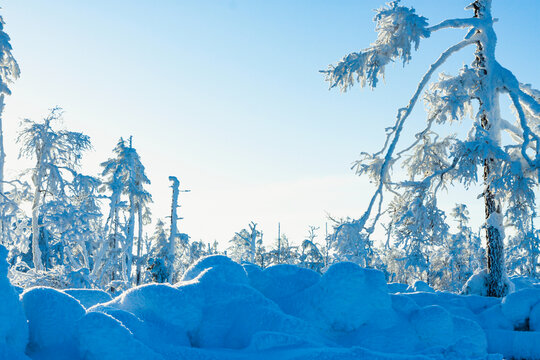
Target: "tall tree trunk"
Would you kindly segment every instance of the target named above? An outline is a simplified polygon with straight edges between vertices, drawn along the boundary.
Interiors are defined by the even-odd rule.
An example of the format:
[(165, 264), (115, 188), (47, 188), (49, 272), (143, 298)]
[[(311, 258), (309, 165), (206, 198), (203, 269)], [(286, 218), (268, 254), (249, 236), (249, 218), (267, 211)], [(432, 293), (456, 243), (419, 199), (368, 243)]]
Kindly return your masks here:
[[(487, 270), (487, 296), (499, 297), (504, 296), (508, 290), (505, 283), (504, 246), (501, 232), (502, 224), (501, 208), (497, 201), (491, 185), (492, 179), (496, 170), (494, 157), (490, 154), (483, 162), (484, 199), (486, 226)], [(496, 41), (492, 27), (491, 8), (491, 0), (476, 0), (472, 5), (476, 18), (489, 20), (489, 25), (485, 25), (481, 31), (488, 32), (481, 37), (486, 41), (492, 41), (492, 43), (486, 43), (478, 41), (473, 65), (479, 74), (481, 91), (490, 90), (484, 97), (479, 99), (480, 103), (480, 122), (483, 129), (489, 134), (492, 127), (490, 116), (494, 116), (494, 108), (497, 102), (496, 90), (493, 86), (492, 79), (493, 74), (489, 73), (488, 61), (493, 60)]]
[(171, 220), (169, 241), (168, 258), (169, 264), (167, 264), (168, 275), (167, 282), (172, 283), (173, 279), (173, 268), (175, 260), (175, 246), (176, 240), (178, 236), (178, 230), (177, 226), (178, 216), (177, 211), (178, 207), (179, 185), (179, 180), (173, 176), (169, 176), (169, 179), (172, 183), (171, 187), (173, 191), (172, 193), (171, 212)]

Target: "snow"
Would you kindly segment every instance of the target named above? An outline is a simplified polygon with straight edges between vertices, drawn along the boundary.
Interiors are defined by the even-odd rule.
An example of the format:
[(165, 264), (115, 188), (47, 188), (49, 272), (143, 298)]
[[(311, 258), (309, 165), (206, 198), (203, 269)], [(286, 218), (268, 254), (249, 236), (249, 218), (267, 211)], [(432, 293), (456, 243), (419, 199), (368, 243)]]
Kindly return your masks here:
[(69, 295), (55, 289), (44, 287), (36, 287), (25, 291), (21, 296), (22, 303), (29, 327), (29, 340), (28, 347), (30, 352), (45, 351), (49, 351), (53, 352), (59, 349), (69, 349), (71, 352), (76, 347), (74, 333), (75, 335), (76, 322), (85, 315), (85, 309), (76, 299)]
[(487, 295), (486, 280), (487, 273), (485, 269), (484, 269), (471, 276), (465, 284), (463, 288), (463, 293), (467, 295), (474, 295), (485, 296)]
[(65, 289), (62, 291), (78, 300), (85, 309), (87, 309), (97, 304), (103, 303), (112, 300), (112, 296), (104, 291), (96, 289)]
[(249, 281), (246, 272), (243, 267), (224, 255), (216, 255), (204, 258), (191, 266), (183, 276), (182, 281), (184, 282), (193, 280), (202, 274), (206, 270), (211, 269), (215, 269), (214, 273), (217, 281), (224, 281), (234, 283), (240, 283), (247, 284)]
[(111, 316), (100, 312), (90, 312), (83, 317), (78, 323), (77, 330), (77, 338), (80, 345), (79, 351), (85, 360), (129, 360), (133, 359), (144, 360), (157, 360), (162, 359), (162, 357), (134, 338), (132, 332), (125, 327), (122, 323)]
[(415, 311), (411, 314), (411, 322), (422, 343), (429, 347), (439, 346), (440, 347), (447, 347), (451, 345), (453, 341), (451, 334), (453, 334), (454, 330), (452, 315), (442, 307), (437, 305), (431, 305)]
[(407, 292), (409, 287), (409, 285), (400, 283), (388, 283), (387, 285), (389, 293), (400, 293)]
[(540, 303), (537, 303), (532, 309), (530, 313), (529, 320), (529, 326), (531, 331), (536, 331), (540, 332)]
[(21, 303), (19, 302), (18, 295), (7, 279), (8, 265), (6, 261), (7, 251), (5, 247), (0, 244), (0, 339), (0, 360), (7, 359), (25, 359), (24, 351), (28, 340), (28, 327)]
[(297, 296), (301, 297), (300, 293), (320, 281), (321, 275), (309, 269), (302, 268), (292, 265), (282, 264), (272, 266), (262, 271), (255, 270), (252, 265), (248, 267), (244, 266), (247, 269), (251, 286), (259, 291), (268, 298), (278, 304), (283, 311), (290, 314), (294, 314), (295, 301), (291, 300)]
[(392, 321), (394, 312), (384, 276), (380, 271), (362, 268), (352, 262), (343, 262), (332, 265), (322, 277), (320, 281), (304, 292), (304, 299), (305, 308), (299, 310), (299, 315), (307, 320), (311, 321), (329, 329), (340, 331), (350, 331), (368, 323), (385, 326), (385, 322)]
[(488, 351), (501, 354), (505, 356), (505, 358), (526, 359), (540, 359), (540, 332), (529, 332), (500, 330), (490, 330), (486, 332), (488, 340)]
[(501, 303), (501, 310), (505, 317), (511, 321), (516, 329), (527, 326), (532, 307), (540, 302), (540, 289), (524, 289), (517, 292), (511, 293), (504, 298)]
[(89, 309), (89, 311), (99, 311), (101, 306), (111, 307), (129, 312), (143, 320), (163, 324), (168, 324), (188, 331), (193, 331), (200, 322), (202, 317), (201, 306), (203, 297), (199, 288), (190, 284), (178, 288), (165, 284), (148, 284), (133, 288), (128, 290), (109, 302)]
[(420, 292), (418, 291), (425, 292), (433, 292), (435, 291), (433, 288), (423, 281), (418, 280), (412, 285), (408, 287), (406, 291), (409, 292)]
[(252, 264), (239, 265), (222, 256), (211, 256), (198, 261), (186, 273), (183, 280), (173, 286), (166, 284), (149, 284), (129, 289), (115, 298), (98, 290), (78, 289), (58, 290), (46, 287), (34, 287), (23, 292), (19, 301), (15, 292), (6, 280), (6, 265), (0, 285), (10, 289), (0, 293), (2, 298), (11, 297), (12, 313), (4, 313), (0, 331), (10, 324), (9, 334), (20, 334), (17, 341), (10, 337), (2, 343), (0, 359), (25, 359), (25, 353), (33, 359), (87, 360), (100, 359), (198, 359), (202, 360), (257, 359), (427, 359), (501, 359), (501, 354), (507, 357), (540, 359), (540, 332), (526, 330), (524, 323), (530, 325), (530, 330), (538, 330), (540, 313), (539, 290), (533, 287), (525, 288), (502, 299), (435, 291), (390, 293), (382, 272), (363, 268), (349, 262), (334, 264), (323, 275), (293, 266), (274, 266), (263, 270)]
[(485, 329), (492, 329), (513, 330), (514, 328), (512, 321), (505, 317), (502, 312), (501, 305), (497, 304), (484, 311), (478, 315), (478, 323)]
[(454, 331), (453, 336), (455, 344), (454, 346), (458, 349), (461, 354), (467, 354), (473, 358), (479, 358), (486, 357), (487, 353), (487, 341), (485, 333), (478, 323), (472, 320), (455, 316), (452, 318)]

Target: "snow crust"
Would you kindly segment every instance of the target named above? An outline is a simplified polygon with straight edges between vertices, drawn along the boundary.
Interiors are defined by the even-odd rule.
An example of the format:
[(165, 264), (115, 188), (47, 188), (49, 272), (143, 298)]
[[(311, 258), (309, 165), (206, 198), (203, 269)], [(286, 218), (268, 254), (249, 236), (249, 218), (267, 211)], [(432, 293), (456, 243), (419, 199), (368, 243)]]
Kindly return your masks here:
[(391, 293), (398, 286), (388, 286), (382, 273), (347, 262), (332, 265), (322, 276), (312, 271), (287, 265), (274, 266), (264, 270), (250, 264), (240, 265), (222, 256), (213, 256), (201, 260), (188, 270), (182, 281), (174, 285), (150, 284), (132, 288), (114, 298), (100, 291), (71, 289), (63, 291), (45, 287), (31, 288), (22, 293), (19, 301), (16, 293), (6, 280), (7, 265), (0, 266), (0, 285), (3, 290), (0, 295), (12, 312), (2, 312), (0, 359), (60, 359), (90, 360), (105, 359), (198, 359), (202, 360), (241, 359), (463, 359), (540, 358), (540, 290), (534, 287), (524, 288), (502, 299), (435, 291), (410, 291), (424, 288), (419, 282), (405, 292)]

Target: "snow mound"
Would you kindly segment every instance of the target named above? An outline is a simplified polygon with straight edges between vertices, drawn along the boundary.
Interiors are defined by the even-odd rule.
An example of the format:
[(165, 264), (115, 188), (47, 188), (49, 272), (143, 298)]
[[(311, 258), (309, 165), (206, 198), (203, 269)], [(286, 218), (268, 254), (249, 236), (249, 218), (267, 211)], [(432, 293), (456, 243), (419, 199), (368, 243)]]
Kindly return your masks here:
[(511, 276), (510, 279), (514, 285), (515, 291), (518, 291), (523, 289), (532, 288), (538, 287), (540, 285), (538, 279), (536, 279), (524, 276)]
[(182, 329), (187, 332), (194, 331), (200, 323), (202, 315), (202, 306), (204, 299), (202, 292), (197, 284), (187, 284), (183, 286), (175, 287), (165, 284), (148, 284), (133, 288), (128, 290), (111, 301), (89, 309), (89, 311), (100, 311), (100, 306), (110, 307), (126, 311), (145, 321), (149, 321), (161, 324), (168, 324)]
[(529, 317), (533, 306), (540, 302), (540, 289), (524, 289), (517, 292), (511, 293), (504, 298), (501, 303), (501, 310), (505, 317), (513, 323), (515, 329), (520, 329), (528, 327)]
[(532, 309), (530, 314), (529, 321), (529, 326), (531, 331), (535, 331), (540, 332), (540, 303), (537, 303)]
[(413, 285), (409, 286), (406, 290), (406, 292), (435, 292), (435, 290), (425, 282), (420, 280), (417, 280)]
[(383, 273), (377, 270), (362, 268), (356, 264), (349, 262), (343, 262), (332, 265), (317, 283), (300, 294), (294, 299), (297, 303), (296, 314), (322, 327), (337, 331), (351, 331), (369, 323), (378, 326), (389, 326), (395, 316)]
[[(464, 285), (462, 289), (462, 294), (467, 295), (472, 295), (487, 296), (487, 269), (482, 269), (470, 277)], [(513, 292), (515, 289), (514, 283), (506, 276), (504, 279), (506, 289), (508, 294)]]
[(111, 295), (106, 292), (102, 290), (92, 289), (64, 289), (62, 291), (78, 300), (85, 309), (87, 309), (97, 304), (104, 303), (112, 300)]
[(312, 270), (298, 267), (293, 265), (282, 264), (271, 266), (255, 276), (251, 275), (250, 280), (251, 285), (265, 296), (275, 302), (287, 313), (291, 312), (291, 305), (294, 301), (291, 297), (312, 286), (321, 280), (321, 275)]
[(0, 339), (0, 359), (22, 359), (26, 358), (24, 353), (28, 339), (28, 326), (24, 312), (18, 296), (15, 290), (11, 285), (8, 279), (8, 264), (6, 260), (7, 255), (7, 251), (4, 246), (0, 245)]
[(459, 298), (467, 308), (469, 308), (473, 313), (478, 314), (495, 305), (500, 304), (501, 299), (493, 297), (486, 297), (475, 295), (465, 295), (463, 296), (459, 296)]
[(462, 290), (462, 294), (467, 295), (472, 295), (487, 296), (486, 280), (487, 270), (483, 269), (470, 277), (464, 285)]
[(514, 326), (512, 322), (506, 317), (504, 315), (502, 311), (501, 304), (497, 304), (481, 312), (478, 316), (478, 323), (485, 329), (496, 329), (513, 330)]
[[(265, 297), (258, 291), (244, 284), (233, 283), (217, 285), (212, 282), (204, 282), (204, 276), (200, 280), (206, 295), (206, 301), (203, 310), (203, 317), (200, 326), (192, 338), (194, 346), (205, 348), (225, 348), (240, 349), (248, 346), (254, 334), (261, 331), (274, 331), (288, 333), (303, 332), (308, 326), (298, 319), (284, 314), (275, 303)], [(214, 285), (209, 288), (210, 283)]]
[(485, 333), (478, 323), (472, 320), (455, 316), (452, 317), (454, 330), (453, 334), (454, 344), (452, 347), (455, 353), (461, 354), (460, 358), (485, 358), (487, 355), (487, 341)]
[(410, 314), (414, 311), (420, 310), (420, 306), (413, 300), (410, 297), (399, 294), (390, 295), (392, 302), (392, 308), (397, 312), (408, 316)]
[(293, 335), (277, 332), (266, 331), (262, 331), (254, 334), (251, 339), (251, 342), (248, 349), (256, 352), (265, 351), (273, 349), (285, 348), (298, 347), (313, 346), (314, 344), (309, 341)]
[(225, 282), (248, 284), (249, 282), (246, 272), (242, 266), (223, 255), (213, 255), (201, 259), (191, 266), (184, 274), (182, 280), (184, 282), (193, 280), (200, 276), (205, 271), (209, 269), (216, 269), (212, 272), (213, 276), (213, 280)]
[(540, 359), (540, 332), (511, 331), (505, 330), (487, 330), (486, 334), (488, 341), (488, 351), (491, 353), (495, 353), (502, 354), (507, 359), (529, 359), (533, 360)]
[(30, 352), (41, 350), (48, 351), (55, 351), (55, 349), (73, 349), (77, 346), (74, 341), (75, 327), (76, 322), (85, 315), (85, 311), (81, 304), (73, 297), (58, 290), (45, 287), (37, 287), (26, 290), (21, 296), (24, 311), (28, 320), (29, 328), (29, 342), (28, 347)]
[(243, 263), (242, 266), (247, 275), (249, 282), (250, 285), (256, 288), (257, 288), (257, 284), (264, 280), (267, 277), (263, 274), (263, 270), (259, 266), (249, 263)]
[(403, 293), (408, 291), (409, 285), (400, 283), (388, 283), (387, 285), (389, 293)]
[(440, 306), (436, 305), (432, 305), (420, 309), (412, 313), (411, 318), (411, 322), (422, 343), (427, 347), (447, 347), (453, 344), (453, 340), (454, 326), (452, 316), (447, 310)]
[(168, 357), (173, 357), (178, 351), (180, 347), (192, 346), (185, 330), (170, 324), (151, 322), (153, 321), (144, 321), (133, 314), (129, 312), (104, 305), (100, 305), (90, 309), (90, 312), (101, 312), (111, 316), (117, 320), (131, 332), (136, 339), (154, 351)]
[(77, 336), (80, 354), (85, 360), (159, 360), (164, 358), (140, 342), (136, 340), (131, 331), (126, 328), (121, 322), (106, 314), (99, 312), (90, 312), (81, 319), (77, 325)]

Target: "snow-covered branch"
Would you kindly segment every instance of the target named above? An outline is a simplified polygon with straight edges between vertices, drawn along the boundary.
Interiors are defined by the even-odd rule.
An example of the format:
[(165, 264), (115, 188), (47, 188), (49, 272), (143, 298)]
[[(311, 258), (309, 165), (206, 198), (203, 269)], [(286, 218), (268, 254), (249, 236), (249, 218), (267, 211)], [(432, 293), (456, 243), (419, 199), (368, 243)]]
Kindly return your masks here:
[(445, 20), (438, 24), (425, 29), (431, 33), (442, 29), (451, 28), (463, 28), (477, 26), (480, 20), (476, 18), (466, 18), (462, 19), (451, 19)]
[[(393, 154), (399, 140), (400, 134), (403, 128), (404, 123), (412, 111), (420, 95), (428, 83), (433, 74), (451, 55), (469, 45), (474, 43), (474, 39), (468, 39), (454, 45), (441, 54), (437, 61), (432, 64), (420, 82), (407, 107), (399, 109), (395, 126), (393, 132), (386, 136), (394, 136), (380, 166), (379, 183), (375, 192), (371, 199), (367, 209), (358, 222), (364, 227), (371, 214), (376, 200), (379, 196), (379, 208), (381, 207), (383, 194), (384, 181), (387, 177), (388, 170), (393, 162)], [(357, 170), (361, 168), (356, 166)], [(379, 219), (377, 215), (375, 219)]]
[(398, 5), (398, 1), (393, 1), (385, 8), (378, 9), (374, 19), (377, 23), (376, 30), (378, 34), (377, 40), (368, 48), (361, 51), (352, 53), (346, 56), (335, 65), (330, 65), (326, 71), (320, 71), (326, 75), (326, 79), (330, 84), (330, 88), (338, 87), (345, 93), (356, 81), (363, 87), (367, 85), (371, 88), (375, 88), (380, 77), (384, 77), (385, 66), (399, 58), (404, 64), (410, 61), (412, 48), (417, 49), (421, 38), (429, 37), (429, 33), (426, 29), (427, 25), (427, 18), (416, 15), (414, 9)]

